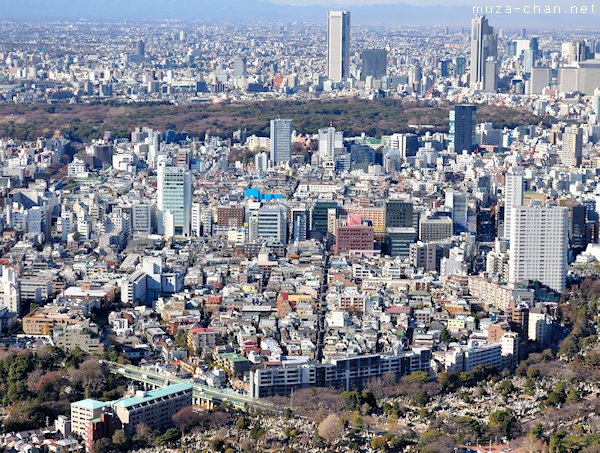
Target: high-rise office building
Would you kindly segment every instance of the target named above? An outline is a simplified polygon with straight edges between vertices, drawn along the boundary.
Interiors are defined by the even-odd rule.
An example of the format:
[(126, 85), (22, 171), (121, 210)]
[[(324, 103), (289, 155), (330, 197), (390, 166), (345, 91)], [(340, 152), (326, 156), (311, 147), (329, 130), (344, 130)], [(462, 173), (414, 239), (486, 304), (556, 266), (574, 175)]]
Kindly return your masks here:
[(290, 162), (291, 158), (291, 149), (292, 119), (277, 119), (271, 121), (270, 130), (270, 156), (272, 164), (275, 165), (286, 162)]
[(160, 167), (158, 170), (158, 193), (157, 197), (158, 217), (157, 225), (159, 234), (169, 237), (180, 235), (189, 236), (191, 225), (191, 176), (189, 171), (178, 167)]
[(570, 241), (574, 256), (578, 255), (585, 250), (588, 244), (589, 236), (587, 232), (587, 207), (583, 205), (573, 206), (571, 209)]
[(306, 206), (292, 208), (291, 213), (291, 236), (290, 240), (294, 242), (299, 242), (307, 240), (308, 222), (308, 216)]
[(563, 46), (563, 52), (567, 54), (565, 56), (569, 64), (571, 64), (586, 61), (590, 55), (590, 50), (584, 40), (573, 40)]
[(330, 210), (334, 210), (337, 217), (337, 213), (339, 210), (339, 206), (337, 201), (333, 200), (316, 200), (311, 212), (311, 230), (319, 233), (326, 234), (328, 231), (328, 226), (329, 214)]
[(567, 128), (563, 134), (562, 147), (559, 151), (559, 157), (562, 164), (566, 166), (575, 167), (580, 167), (582, 163), (583, 134), (581, 129), (576, 125), (571, 126), (573, 127)]
[(449, 209), (452, 214), (452, 218), (454, 225), (454, 229), (458, 231), (468, 230), (468, 200), (467, 193), (453, 190), (448, 190), (445, 194), (445, 208)]
[(140, 57), (145, 57), (145, 42), (141, 39), (137, 41), (137, 56)]
[(483, 87), (484, 91), (492, 92), (496, 92), (498, 88), (498, 61), (493, 58), (494, 57), (489, 57), (485, 64), (485, 75)]
[(236, 56), (234, 59), (233, 67), (234, 71), (234, 76), (238, 78), (245, 77), (247, 76), (247, 61), (246, 57), (240, 56)]
[(486, 63), (491, 56), (493, 60), (497, 59), (497, 36), (485, 16), (478, 16), (473, 18), (472, 23), (471, 46), (471, 63), (470, 80), (471, 88), (480, 90), (484, 88), (484, 83), (486, 76)]
[(369, 76), (373, 77), (375, 79), (380, 79), (387, 74), (387, 49), (366, 49), (361, 54), (362, 67), (361, 76), (362, 81)]
[(261, 242), (271, 241), (278, 242), (282, 244), (287, 244), (287, 210), (282, 206), (270, 206), (264, 207), (252, 213), (249, 222), (249, 237), (251, 241), (263, 241)]
[(530, 40), (530, 48), (533, 52), (533, 56), (534, 60), (539, 58), (540, 56), (539, 43), (539, 38), (537, 37), (532, 37)]
[(413, 219), (413, 204), (411, 201), (399, 200), (389, 200), (386, 204), (386, 228), (408, 228), (414, 226)]
[(453, 105), (450, 111), (450, 126), (449, 137), (450, 141), (454, 146), (454, 151), (457, 153), (461, 153), (465, 150), (471, 152), (476, 141), (476, 135), (475, 131), (477, 122), (476, 115), (476, 106), (472, 105)]
[(140, 235), (147, 235), (152, 233), (152, 216), (151, 207), (146, 204), (136, 204), (131, 207), (131, 217), (132, 233)]
[(524, 183), (522, 175), (517, 172), (507, 173), (505, 180), (505, 188), (504, 199), (505, 203), (504, 216), (504, 238), (509, 239), (512, 221), (512, 208), (523, 206)]
[(596, 115), (596, 124), (600, 124), (600, 88), (596, 88), (594, 91), (594, 94), (592, 98), (592, 108)]
[(373, 227), (362, 223), (359, 216), (351, 216), (346, 220), (337, 220), (335, 231), (336, 240), (335, 249), (335, 254), (340, 254), (356, 252), (365, 252), (372, 251), (374, 247), (374, 232)]
[(342, 11), (330, 11), (328, 15), (328, 76), (330, 80), (337, 83), (341, 82), (349, 77), (350, 63), (350, 12)]
[(466, 59), (463, 57), (456, 57), (455, 62), (454, 72), (456, 76), (461, 76), (465, 74), (466, 70)]
[(538, 204), (526, 207), (522, 206), (512, 207), (510, 237), (509, 282), (515, 283), (525, 280), (538, 281), (556, 291), (560, 292), (565, 288), (566, 282), (568, 242), (568, 209), (556, 207), (543, 207)]
[(449, 74), (449, 61), (447, 60), (440, 60), (437, 62), (437, 66), (439, 73), (440, 77), (447, 77)]
[(343, 149), (343, 132), (337, 130), (331, 126), (327, 128), (319, 129), (319, 157), (322, 161), (333, 160), (335, 156), (335, 149)]
[(552, 69), (548, 67), (531, 67), (530, 88), (530, 94), (541, 94), (545, 88), (550, 86), (552, 79)]
[(1, 267), (2, 273), (0, 280), (0, 285), (2, 288), (0, 295), (2, 307), (6, 308), (11, 312), (16, 313), (18, 317), (21, 313), (21, 294), (19, 278), (14, 269), (4, 265)]
[(259, 174), (266, 174), (266, 173), (268, 169), (268, 154), (265, 152), (261, 152), (255, 155), (255, 171)]

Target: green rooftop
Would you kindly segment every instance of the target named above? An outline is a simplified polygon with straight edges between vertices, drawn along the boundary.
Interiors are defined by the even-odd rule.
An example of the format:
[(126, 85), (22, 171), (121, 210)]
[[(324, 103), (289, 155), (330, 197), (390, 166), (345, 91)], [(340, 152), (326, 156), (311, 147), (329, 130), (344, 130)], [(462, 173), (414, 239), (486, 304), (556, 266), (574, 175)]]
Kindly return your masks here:
[(110, 405), (110, 402), (105, 402), (99, 401), (92, 399), (86, 399), (73, 403), (73, 404), (77, 406), (91, 411), (100, 409), (106, 406)]
[(126, 408), (147, 402), (187, 390), (192, 390), (192, 384), (176, 384), (145, 392), (145, 396), (134, 396), (122, 399), (117, 401), (112, 404), (113, 407), (122, 407)]
[(219, 354), (222, 359), (234, 362), (247, 362), (248, 360), (245, 356), (235, 353), (221, 353), (223, 354)]

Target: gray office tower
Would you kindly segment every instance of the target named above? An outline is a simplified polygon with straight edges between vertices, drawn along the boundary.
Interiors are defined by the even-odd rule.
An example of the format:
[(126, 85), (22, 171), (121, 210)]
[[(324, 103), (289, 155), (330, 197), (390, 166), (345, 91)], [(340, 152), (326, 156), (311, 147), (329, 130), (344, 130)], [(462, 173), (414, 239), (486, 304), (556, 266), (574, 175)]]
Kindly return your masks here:
[(145, 57), (145, 42), (141, 39), (137, 41), (137, 56), (141, 57)]
[(369, 76), (373, 77), (375, 79), (380, 79), (387, 74), (387, 49), (366, 49), (361, 54), (362, 67), (361, 78), (364, 79)]
[(477, 120), (476, 117), (476, 106), (472, 105), (461, 105), (453, 105), (450, 111), (450, 126), (449, 137), (451, 144), (453, 144), (455, 152), (460, 154), (464, 150), (471, 152), (476, 142), (476, 137), (475, 132)]
[(292, 126), (291, 128), (292, 120), (290, 119), (277, 119), (271, 121), (270, 128), (270, 156), (272, 164), (275, 165), (285, 162), (290, 162), (291, 158), (291, 140)]
[(234, 59), (234, 64), (233, 62), (234, 70), (234, 76), (238, 78), (245, 77), (246, 77), (247, 73), (247, 61), (246, 57), (240, 56), (236, 56)]
[(350, 12), (342, 11), (330, 11), (328, 15), (328, 76), (331, 81), (339, 83), (348, 78), (350, 74)]
[(386, 228), (406, 228), (413, 227), (413, 203), (409, 201), (399, 200), (389, 200), (386, 204)]
[(494, 60), (497, 59), (497, 36), (494, 32), (493, 27), (489, 26), (488, 20), (483, 16), (478, 16), (473, 18), (472, 23), (471, 48), (471, 60), (470, 83), (472, 89), (480, 90), (484, 89), (484, 83), (486, 75), (486, 63), (490, 57)]

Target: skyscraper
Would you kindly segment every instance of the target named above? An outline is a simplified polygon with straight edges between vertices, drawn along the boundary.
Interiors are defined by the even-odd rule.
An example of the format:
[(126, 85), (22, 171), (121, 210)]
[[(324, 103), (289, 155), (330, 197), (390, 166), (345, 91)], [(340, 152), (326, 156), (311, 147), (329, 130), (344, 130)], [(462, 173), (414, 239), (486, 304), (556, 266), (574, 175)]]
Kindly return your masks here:
[(390, 200), (386, 202), (386, 228), (408, 228), (414, 226), (413, 217), (413, 205), (412, 201), (396, 200)]
[(277, 119), (271, 121), (270, 130), (270, 156), (272, 164), (275, 165), (285, 162), (290, 162), (291, 158), (291, 139), (292, 127), (291, 129), (292, 119)]
[(249, 237), (251, 241), (271, 241), (278, 242), (282, 244), (287, 244), (287, 211), (284, 206), (265, 206), (252, 213), (249, 220)]
[(335, 156), (335, 149), (343, 149), (343, 132), (336, 131), (335, 127), (329, 126), (331, 127), (319, 129), (319, 157), (322, 161), (333, 160)]
[(576, 124), (571, 127), (566, 129), (563, 135), (563, 140), (562, 147), (559, 152), (559, 157), (562, 164), (566, 166), (575, 167), (580, 167), (582, 163), (583, 134), (581, 129)]
[(596, 124), (600, 124), (600, 88), (596, 88), (594, 91), (594, 94), (592, 98), (592, 108), (596, 115)]
[(484, 85), (483, 87), (484, 91), (492, 92), (496, 92), (498, 88), (498, 61), (493, 58), (494, 57), (489, 57), (485, 64), (485, 72)]
[(566, 44), (567, 56), (568, 63), (571, 64), (587, 60), (591, 52), (584, 40), (573, 40)]
[(292, 208), (291, 213), (291, 241), (295, 242), (298, 241), (304, 241), (307, 239), (308, 221), (308, 217), (306, 207), (307, 206), (303, 205), (299, 207)]
[(247, 76), (247, 58), (243, 56), (236, 56), (234, 59), (233, 67), (234, 71), (234, 76), (238, 78), (245, 77)]
[(504, 238), (509, 239), (512, 221), (512, 208), (523, 206), (523, 176), (516, 172), (512, 173), (507, 173), (505, 180), (505, 190), (504, 197), (505, 201), (504, 218)]
[(191, 176), (189, 171), (178, 167), (160, 167), (158, 170), (158, 178), (157, 185), (158, 193), (157, 197), (158, 217), (157, 221), (159, 234), (169, 237), (180, 235), (189, 236), (191, 225)]
[(387, 49), (366, 49), (361, 54), (362, 67), (361, 78), (363, 81), (368, 75), (376, 79), (380, 79), (387, 74)]
[(497, 37), (485, 16), (478, 16), (473, 18), (472, 23), (471, 48), (471, 63), (470, 80), (471, 88), (480, 90), (484, 88), (484, 83), (486, 76), (486, 63), (491, 56), (493, 60), (497, 59)]
[(145, 57), (145, 42), (141, 39), (137, 41), (137, 56), (142, 58)]
[(475, 132), (476, 126), (476, 106), (472, 105), (454, 105), (450, 111), (450, 126), (449, 137), (450, 141), (454, 146), (455, 153), (460, 153), (464, 150), (471, 152), (476, 141), (476, 136)]
[(509, 270), (509, 282), (515, 283), (525, 280), (531, 280), (538, 281), (556, 291), (560, 292), (566, 287), (568, 240), (568, 208), (544, 207), (538, 205), (526, 207), (521, 206), (512, 208), (511, 218)]
[(445, 207), (451, 211), (454, 228), (457, 231), (468, 230), (468, 197), (466, 193), (453, 190), (448, 190), (445, 194)]
[(461, 76), (465, 74), (466, 70), (466, 59), (463, 57), (456, 57), (455, 62), (455, 75), (457, 76)]
[(349, 77), (350, 57), (350, 13), (345, 11), (330, 11), (328, 15), (328, 78), (334, 82), (341, 82)]

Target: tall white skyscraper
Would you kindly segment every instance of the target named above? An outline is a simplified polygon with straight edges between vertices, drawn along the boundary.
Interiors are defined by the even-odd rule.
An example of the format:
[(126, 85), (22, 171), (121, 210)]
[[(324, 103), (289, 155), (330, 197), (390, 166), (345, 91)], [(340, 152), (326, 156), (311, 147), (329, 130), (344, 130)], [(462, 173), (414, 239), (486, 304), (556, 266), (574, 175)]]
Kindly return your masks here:
[(350, 12), (342, 11), (329, 11), (328, 18), (328, 78), (334, 82), (341, 82), (349, 77), (350, 61)]
[(266, 173), (268, 169), (268, 156), (266, 152), (261, 152), (255, 155), (255, 170), (257, 174), (266, 174)]
[(191, 222), (191, 176), (189, 171), (178, 167), (160, 167), (158, 170), (158, 191), (157, 200), (158, 214), (157, 225), (158, 233), (169, 237), (181, 235), (186, 236), (190, 236)]
[(513, 207), (511, 215), (509, 273), (509, 282), (515, 283), (525, 280), (531, 280), (538, 281), (560, 293), (566, 285), (568, 242), (568, 208), (556, 207), (543, 207), (539, 205)]
[(599, 125), (600, 123), (600, 88), (596, 88), (594, 91), (594, 95), (592, 98), (592, 106), (593, 110), (596, 115), (596, 124)]
[(471, 88), (481, 90), (485, 88), (484, 84), (486, 77), (486, 69), (487, 61), (491, 56), (494, 61), (497, 57), (497, 36), (494, 32), (494, 28), (490, 26), (485, 16), (477, 16), (472, 19), (471, 52), (471, 63), (470, 80)]
[(508, 173), (505, 178), (505, 192), (504, 196), (505, 200), (504, 221), (504, 232), (503, 236), (505, 239), (509, 239), (512, 221), (512, 208), (522, 206), (524, 193), (523, 188), (524, 187), (523, 176), (517, 172)]
[(202, 225), (202, 212), (203, 206), (199, 203), (193, 203), (191, 209), (191, 235), (197, 237), (201, 237)]
[(277, 119), (271, 120), (270, 129), (270, 155), (272, 164), (275, 165), (285, 162), (290, 162), (291, 158), (291, 145), (292, 123), (292, 119)]
[(559, 151), (559, 157), (562, 164), (566, 166), (575, 167), (580, 167), (582, 163), (583, 137), (582, 129), (575, 125), (574, 125), (569, 128), (567, 128), (563, 134), (562, 141), (562, 147)]
[(343, 132), (337, 132), (335, 128), (330, 126), (331, 127), (320, 129), (319, 132), (319, 157), (322, 161), (329, 160), (333, 160), (335, 156), (335, 150), (343, 148)]
[(20, 315), (21, 311), (21, 307), (20, 290), (19, 279), (15, 271), (12, 268), (2, 265), (2, 274), (0, 278), (0, 284), (2, 288), (2, 294), (1, 305), (10, 311)]

